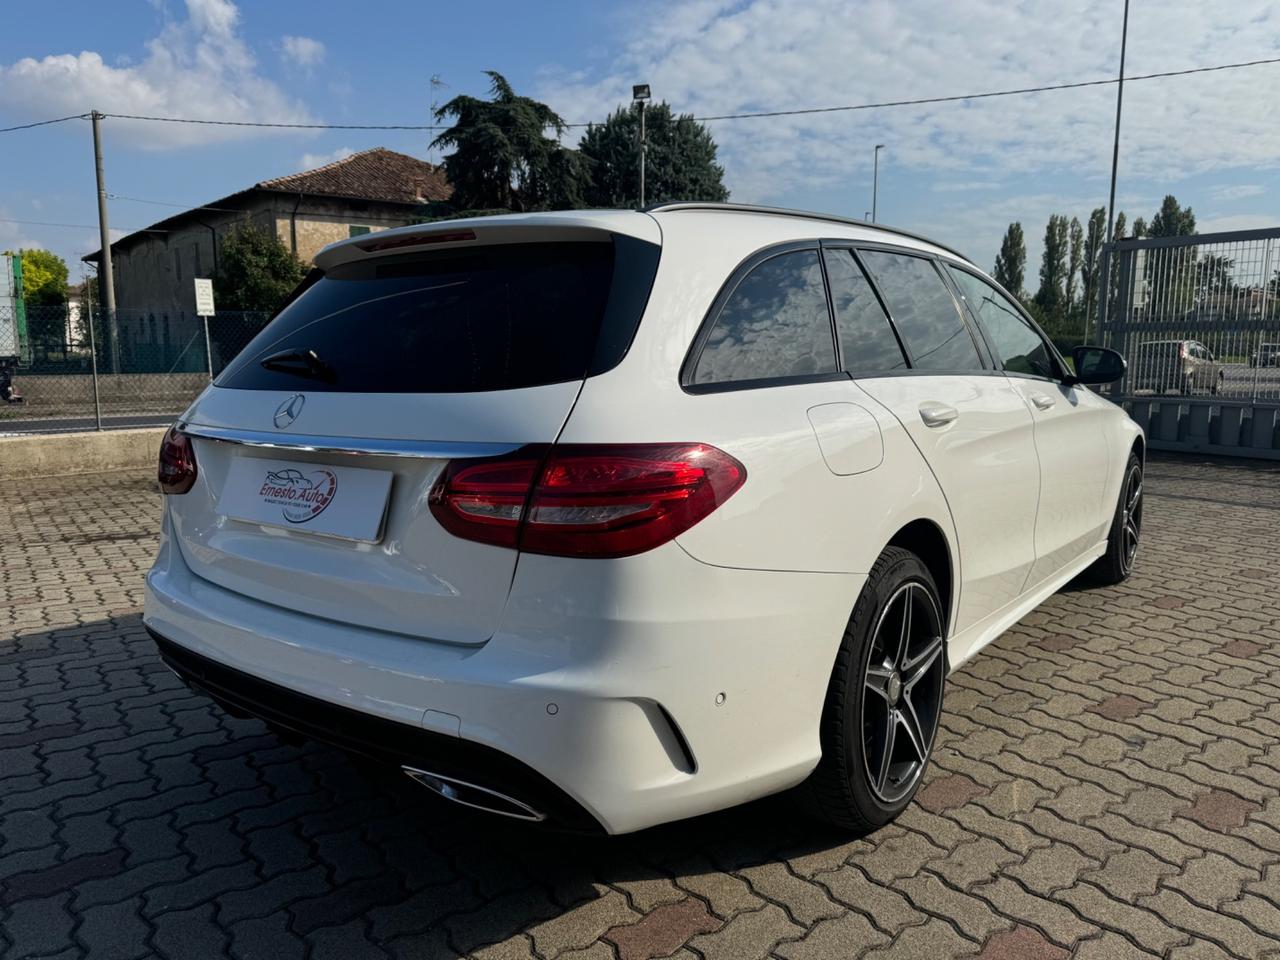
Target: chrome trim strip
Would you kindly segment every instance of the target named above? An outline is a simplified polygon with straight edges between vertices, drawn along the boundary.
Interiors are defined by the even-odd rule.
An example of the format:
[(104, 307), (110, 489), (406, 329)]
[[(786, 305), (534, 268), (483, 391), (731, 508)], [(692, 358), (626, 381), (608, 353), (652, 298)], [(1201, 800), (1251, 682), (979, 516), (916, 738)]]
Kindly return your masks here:
[[(403, 764), (400, 769), (413, 780), (439, 796), (465, 806), (514, 819), (538, 822), (545, 820), (546, 815), (520, 800), (495, 790), (450, 777), (408, 766)], [(516, 809), (510, 810), (483, 804), (484, 795), (494, 797)], [(456, 787), (482, 795), (468, 799), (457, 791)]]
[(266, 449), (365, 456), (380, 456), (422, 459), (450, 459), (498, 456), (518, 449), (523, 444), (456, 441), (430, 441), (314, 436), (263, 432), (185, 423), (180, 422), (177, 428), (189, 435), (205, 439)]

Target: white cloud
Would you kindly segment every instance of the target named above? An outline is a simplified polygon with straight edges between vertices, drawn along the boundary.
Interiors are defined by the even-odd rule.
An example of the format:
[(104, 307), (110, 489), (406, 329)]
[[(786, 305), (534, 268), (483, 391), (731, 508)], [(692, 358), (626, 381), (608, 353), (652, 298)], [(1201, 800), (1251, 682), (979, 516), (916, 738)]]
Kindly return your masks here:
[(1277, 219), (1274, 215), (1249, 214), (1229, 215), (1214, 216), (1197, 220), (1197, 230), (1201, 233), (1210, 233), (1271, 228), (1275, 227)]
[(1232, 201), (1265, 194), (1266, 190), (1261, 184), (1233, 184), (1231, 185), (1220, 185), (1213, 188), (1210, 194), (1213, 199), (1219, 201)]
[[(96, 50), (24, 59), (0, 67), (0, 102), (14, 117), (38, 119), (98, 109), (102, 112), (248, 121), (315, 122), (305, 105), (289, 96), (260, 73), (252, 51), (238, 32), (239, 10), (231, 0), (186, 0), (187, 19), (165, 23), (158, 34), (146, 44), (147, 55), (135, 64), (112, 66)], [(266, 134), (264, 129), (145, 122), (111, 119), (104, 125), (108, 135), (126, 134), (129, 144), (156, 150)]]
[(960, 181), (942, 180), (929, 186), (932, 192), (966, 192), (978, 190), (992, 190), (1003, 186), (999, 181), (967, 180)]
[(324, 43), (313, 38), (302, 36), (285, 35), (282, 39), (282, 56), (288, 62), (308, 70), (317, 66), (325, 60), (326, 50)]
[[(573, 121), (605, 117), (616, 104), (629, 102), (630, 83), (642, 79), (679, 110), (705, 115), (862, 103), (1107, 78), (1115, 75), (1119, 35), (1118, 6), (1110, 0), (1078, 0), (1069, 10), (1053, 0), (957, 0), (945, 4), (891, 0), (810, 0), (804, 4), (765, 1), (670, 3), (658, 10), (647, 7), (643, 30), (629, 27), (620, 52), (597, 71), (545, 75), (539, 93)], [(904, 173), (926, 171), (983, 180), (1009, 175), (1059, 173), (1103, 182), (1109, 173), (1115, 90), (1110, 86), (956, 103), (712, 123), (735, 199), (767, 201), (794, 191), (835, 188), (869, 172), (874, 142), (888, 143), (888, 161)], [(1275, 100), (1265, 94), (1280, 77), (1280, 67), (1265, 67), (1131, 83), (1126, 88), (1121, 175), (1176, 180), (1198, 172), (1236, 166), (1273, 167), (1280, 152), (1280, 129), (1271, 118)], [(1130, 22), (1130, 74), (1280, 55), (1280, 7), (1265, 0), (1242, 0), (1229, 6), (1182, 1), (1136, 9)]]
[(45, 245), (27, 235), (24, 229), (24, 224), (9, 222), (10, 214), (4, 207), (0, 207), (0, 252), (31, 248), (41, 248)]
[(344, 146), (329, 153), (314, 154), (305, 152), (300, 159), (301, 170), (311, 170), (330, 163), (347, 158), (356, 152), (352, 148)]

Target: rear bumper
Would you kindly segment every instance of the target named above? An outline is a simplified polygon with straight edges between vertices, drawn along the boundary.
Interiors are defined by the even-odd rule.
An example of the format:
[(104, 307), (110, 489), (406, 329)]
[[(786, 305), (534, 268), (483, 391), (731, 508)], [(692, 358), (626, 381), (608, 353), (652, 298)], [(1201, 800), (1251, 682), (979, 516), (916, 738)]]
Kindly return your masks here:
[(451, 775), (518, 797), (511, 784), (527, 788), (563, 826), (622, 833), (719, 809), (788, 788), (805, 778), (820, 758), (818, 730), (824, 696), (845, 623), (866, 577), (852, 574), (784, 573), (714, 567), (692, 559), (675, 543), (623, 561), (590, 561), (522, 556), (500, 628), (485, 645), (464, 647), (356, 627), (264, 604), (194, 576), (168, 532), (167, 519), (156, 564), (148, 574), (144, 620), (170, 662), (220, 699), (278, 725), (382, 759)]
[(433, 772), (515, 796), (544, 815), (556, 827), (583, 833), (603, 833), (603, 828), (588, 811), (540, 774), (510, 757), (479, 744), (389, 720), (312, 697), (234, 669), (186, 649), (148, 628), (164, 662), (189, 685), (205, 693), (232, 714), (255, 717), (279, 728), (394, 766), (429, 766)]

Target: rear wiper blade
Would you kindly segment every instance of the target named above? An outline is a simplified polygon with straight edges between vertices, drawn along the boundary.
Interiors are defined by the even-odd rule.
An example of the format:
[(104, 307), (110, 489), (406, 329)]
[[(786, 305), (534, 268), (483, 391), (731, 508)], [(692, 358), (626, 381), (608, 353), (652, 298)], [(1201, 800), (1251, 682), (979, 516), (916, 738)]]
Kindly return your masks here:
[(332, 382), (336, 379), (336, 372), (330, 364), (320, 358), (313, 349), (293, 349), (275, 353), (261, 360), (259, 365), (266, 369)]

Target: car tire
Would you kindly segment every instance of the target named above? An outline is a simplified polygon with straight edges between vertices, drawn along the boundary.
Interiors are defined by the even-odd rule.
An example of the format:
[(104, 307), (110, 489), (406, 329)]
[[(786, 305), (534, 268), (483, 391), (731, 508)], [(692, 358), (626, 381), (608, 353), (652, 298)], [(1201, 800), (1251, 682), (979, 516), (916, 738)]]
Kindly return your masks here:
[(1107, 586), (1123, 583), (1131, 573), (1140, 540), (1143, 510), (1142, 485), (1144, 471), (1142, 462), (1136, 451), (1131, 451), (1127, 462), (1118, 500), (1109, 535), (1106, 552), (1087, 571), (1088, 578), (1096, 585)]
[(1184, 376), (1181, 384), (1180, 391), (1181, 395), (1186, 396), (1192, 395), (1194, 391), (1194, 375), (1189, 374)]
[(920, 558), (908, 550), (890, 546), (878, 558), (858, 599), (843, 636), (825, 700), (820, 729), (822, 759), (797, 794), (806, 812), (838, 828), (864, 833), (889, 823), (908, 805), (919, 786), (933, 748), (941, 716), (944, 681), (947, 670), (943, 606), (934, 579)]

